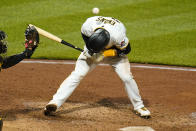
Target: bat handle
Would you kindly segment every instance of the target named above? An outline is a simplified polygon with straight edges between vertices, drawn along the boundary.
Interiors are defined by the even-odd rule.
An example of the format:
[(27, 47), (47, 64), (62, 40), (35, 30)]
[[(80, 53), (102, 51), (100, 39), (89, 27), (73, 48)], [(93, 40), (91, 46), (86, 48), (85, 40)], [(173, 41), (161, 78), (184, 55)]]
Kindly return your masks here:
[(74, 48), (82, 52), (85, 51), (83, 49), (76, 47)]
[(83, 52), (83, 49), (82, 49), (71, 44), (63, 40), (62, 39), (61, 43), (68, 46), (73, 48), (79, 51)]

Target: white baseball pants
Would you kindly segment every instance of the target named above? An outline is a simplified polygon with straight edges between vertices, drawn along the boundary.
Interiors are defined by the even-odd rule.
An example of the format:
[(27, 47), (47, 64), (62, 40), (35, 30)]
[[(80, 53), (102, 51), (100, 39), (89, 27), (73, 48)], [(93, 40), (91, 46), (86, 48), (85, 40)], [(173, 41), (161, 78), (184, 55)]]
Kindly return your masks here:
[[(51, 104), (56, 104), (58, 109), (63, 103), (64, 103), (76, 88), (79, 84), (81, 80), (85, 77), (88, 72), (92, 70), (96, 67), (97, 63), (92, 59), (87, 58), (83, 53), (81, 53), (76, 62), (75, 69), (63, 82), (60, 86), (60, 87), (54, 95), (52, 100), (48, 103)], [(139, 93), (138, 87), (134, 79), (130, 70), (130, 64), (128, 60), (127, 56), (123, 56), (125, 57), (119, 57), (113, 58), (107, 57), (109, 58), (104, 58), (103, 62), (110, 64), (123, 82), (125, 86), (125, 89), (132, 104), (133, 104), (134, 110), (144, 107), (143, 102)]]

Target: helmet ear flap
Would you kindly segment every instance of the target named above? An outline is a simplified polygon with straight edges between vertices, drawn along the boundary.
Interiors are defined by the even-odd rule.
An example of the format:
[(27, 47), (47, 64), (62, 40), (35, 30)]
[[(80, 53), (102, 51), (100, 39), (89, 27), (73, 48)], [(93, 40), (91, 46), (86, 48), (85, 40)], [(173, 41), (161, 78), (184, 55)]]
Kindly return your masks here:
[(104, 49), (108, 44), (110, 39), (110, 35), (108, 31), (102, 28), (98, 28), (90, 37), (87, 43), (86, 44), (88, 50), (94, 53), (97, 53)]

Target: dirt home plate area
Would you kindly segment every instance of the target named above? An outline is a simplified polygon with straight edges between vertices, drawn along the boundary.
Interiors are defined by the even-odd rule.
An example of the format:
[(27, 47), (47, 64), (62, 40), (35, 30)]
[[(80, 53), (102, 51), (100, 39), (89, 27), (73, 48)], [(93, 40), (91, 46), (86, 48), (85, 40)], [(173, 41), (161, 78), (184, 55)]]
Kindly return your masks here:
[(5, 70), (0, 73), (0, 114), (4, 121), (3, 131), (196, 131), (196, 68), (152, 65), (144, 64), (145, 65), (131, 63), (132, 68), (131, 69), (140, 90), (141, 95), (147, 108), (151, 111), (152, 115), (151, 119), (144, 119), (139, 117), (132, 112), (133, 108), (128, 98), (122, 83), (111, 67), (106, 65), (99, 65), (83, 79), (78, 87), (60, 109), (56, 112), (55, 116), (47, 117), (43, 115), (43, 110), (45, 106), (59, 87), (62, 81), (71, 73), (74, 68), (74, 61), (52, 60), (26, 60), (13, 67)]

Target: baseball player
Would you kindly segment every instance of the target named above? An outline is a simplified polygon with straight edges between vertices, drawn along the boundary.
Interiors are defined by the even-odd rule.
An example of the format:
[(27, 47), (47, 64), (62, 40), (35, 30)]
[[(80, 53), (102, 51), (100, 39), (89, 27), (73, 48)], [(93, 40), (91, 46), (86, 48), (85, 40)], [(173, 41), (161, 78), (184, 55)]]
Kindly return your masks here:
[(68, 98), (76, 88), (87, 73), (95, 68), (98, 63), (102, 61), (102, 62), (110, 64), (123, 82), (127, 93), (130, 100), (133, 105), (135, 113), (141, 117), (146, 118), (150, 118), (150, 111), (144, 106), (143, 102), (139, 93), (138, 87), (136, 83), (130, 70), (130, 64), (128, 59), (126, 55), (131, 51), (130, 42), (126, 35), (126, 30), (122, 22), (112, 17), (95, 16), (87, 19), (83, 25), (81, 29), (82, 36), (85, 42), (84, 51), (81, 53), (76, 62), (75, 69), (63, 82), (60, 87), (54, 95), (52, 100), (47, 104), (44, 110), (44, 114), (48, 116), (53, 114)]
[[(25, 31), (25, 50), (21, 53), (6, 57), (5, 55), (7, 51), (7, 42), (6, 40), (7, 36), (5, 32), (0, 30), (0, 72), (1, 70), (1, 69), (5, 69), (11, 67), (15, 65), (21, 61), (26, 58), (30, 58), (34, 52), (38, 45), (39, 41), (39, 35), (36, 30), (36, 29), (32, 27), (28, 27)], [(2, 130), (3, 124), (3, 120), (4, 119), (0, 118), (0, 131)]]
[(25, 50), (21, 53), (10, 56), (8, 56), (6, 57), (5, 55), (7, 51), (7, 42), (6, 40), (7, 36), (5, 32), (4, 31), (0, 31), (0, 70), (3, 69), (5, 69), (11, 67), (15, 65), (21, 61), (26, 58), (30, 58), (34, 52), (38, 45), (39, 41), (39, 35), (35, 28), (31, 27), (28, 27), (25, 31)]

